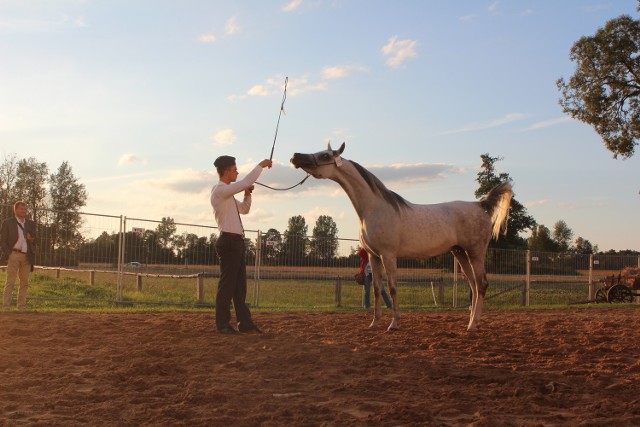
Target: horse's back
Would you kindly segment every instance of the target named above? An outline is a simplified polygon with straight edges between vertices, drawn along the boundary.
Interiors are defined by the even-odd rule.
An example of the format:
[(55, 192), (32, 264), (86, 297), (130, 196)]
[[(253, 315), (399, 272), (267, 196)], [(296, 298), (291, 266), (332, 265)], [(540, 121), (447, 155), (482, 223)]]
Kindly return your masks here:
[(478, 202), (456, 201), (444, 203), (426, 205), (410, 204), (392, 219), (388, 218), (383, 222), (373, 221), (377, 227), (364, 227), (362, 235), (369, 245), (377, 248), (376, 252), (386, 252), (395, 253), (397, 258), (420, 258), (440, 255), (457, 246), (469, 249), (488, 244), (491, 233), (491, 221)]

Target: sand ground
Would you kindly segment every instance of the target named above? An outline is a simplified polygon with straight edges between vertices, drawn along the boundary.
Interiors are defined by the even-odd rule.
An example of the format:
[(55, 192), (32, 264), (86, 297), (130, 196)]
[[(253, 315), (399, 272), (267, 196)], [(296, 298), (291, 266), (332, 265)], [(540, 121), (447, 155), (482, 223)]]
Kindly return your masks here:
[(479, 332), (467, 334), (468, 311), (404, 312), (399, 331), (385, 332), (391, 313), (385, 310), (383, 327), (369, 330), (370, 314), (365, 312), (315, 313), (257, 313), (253, 316), (264, 331), (262, 335), (222, 336), (214, 333), (213, 312), (183, 313), (56, 313), (18, 312), (0, 313), (0, 425), (34, 425), (335, 426), (613, 426), (640, 425), (640, 308), (584, 308), (485, 312)]

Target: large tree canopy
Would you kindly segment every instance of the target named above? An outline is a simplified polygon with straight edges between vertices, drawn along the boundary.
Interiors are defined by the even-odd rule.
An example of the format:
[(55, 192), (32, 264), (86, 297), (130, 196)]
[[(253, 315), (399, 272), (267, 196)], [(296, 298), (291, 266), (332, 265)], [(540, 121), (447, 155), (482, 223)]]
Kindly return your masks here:
[(604, 28), (600, 28), (594, 36), (581, 38), (573, 46), (570, 52), (570, 59), (578, 65), (574, 74), (566, 83), (562, 77), (556, 83), (561, 93), (560, 104), (565, 112), (575, 118), (592, 126), (602, 138), (607, 148), (613, 153), (613, 157), (630, 158), (634, 153), (640, 133), (640, 22), (624, 15), (607, 22)]

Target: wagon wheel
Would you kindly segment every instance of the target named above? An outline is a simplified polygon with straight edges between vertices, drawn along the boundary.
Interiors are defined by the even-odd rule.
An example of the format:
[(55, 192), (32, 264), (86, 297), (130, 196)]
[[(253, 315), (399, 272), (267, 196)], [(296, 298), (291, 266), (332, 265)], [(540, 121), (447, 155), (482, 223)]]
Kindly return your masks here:
[(596, 303), (603, 303), (608, 302), (607, 298), (607, 294), (605, 290), (602, 288), (596, 292), (595, 299)]
[(625, 285), (620, 284), (616, 284), (609, 289), (607, 293), (607, 300), (610, 302), (618, 302), (622, 303), (626, 302), (629, 303), (633, 302), (633, 295), (629, 287)]

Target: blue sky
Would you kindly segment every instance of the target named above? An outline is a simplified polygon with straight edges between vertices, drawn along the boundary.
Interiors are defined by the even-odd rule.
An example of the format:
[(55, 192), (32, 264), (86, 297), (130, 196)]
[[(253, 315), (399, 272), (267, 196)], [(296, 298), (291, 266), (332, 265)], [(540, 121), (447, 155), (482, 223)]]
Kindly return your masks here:
[[(221, 153), (236, 156), (241, 173), (270, 155), (286, 76), (289, 88), (273, 157), (276, 166), (263, 172), (259, 182), (285, 188), (305, 177), (288, 162), (294, 152), (314, 152), (346, 142), (345, 158), (355, 160), (376, 174), (387, 186), (413, 203), (436, 203), (452, 200), (473, 200), (481, 154), (503, 157), (496, 169), (513, 177), (516, 197), (536, 220), (551, 229), (557, 220), (564, 220), (575, 234), (597, 244), (600, 250), (640, 249), (640, 153), (628, 160), (614, 160), (592, 128), (563, 114), (555, 81), (572, 76), (575, 66), (569, 59), (569, 49), (581, 36), (592, 35), (608, 20), (627, 13), (638, 20), (635, 0), (456, 1), (296, 0), (292, 1), (46, 0), (0, 0), (0, 156), (13, 154), (46, 162), (52, 172), (66, 160), (89, 194), (86, 212), (157, 220), (168, 215), (178, 222), (215, 225), (209, 202), (209, 189), (218, 180), (212, 163)], [(330, 215), (337, 222), (340, 238), (358, 238), (357, 219), (349, 200), (336, 183), (309, 178), (302, 187), (281, 193), (257, 187), (251, 214), (243, 219), (246, 229), (286, 231), (288, 218), (303, 214), (311, 231), (319, 215)]]

